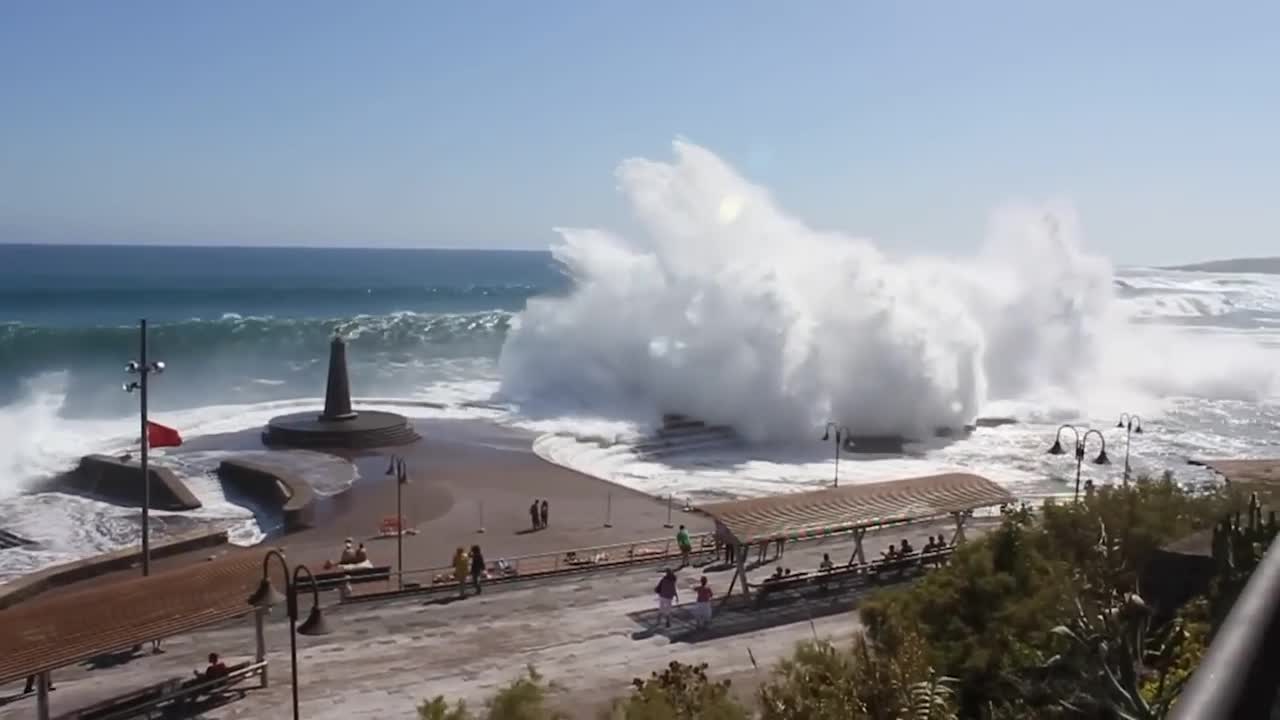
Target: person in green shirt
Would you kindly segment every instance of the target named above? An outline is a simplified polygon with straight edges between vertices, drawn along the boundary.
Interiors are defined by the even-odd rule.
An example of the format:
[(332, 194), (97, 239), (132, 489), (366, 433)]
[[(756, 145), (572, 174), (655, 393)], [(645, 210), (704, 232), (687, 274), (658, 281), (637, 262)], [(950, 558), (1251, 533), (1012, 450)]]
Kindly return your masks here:
[(685, 526), (681, 525), (678, 530), (676, 538), (682, 557), (682, 567), (688, 566), (692, 549), (691, 540)]

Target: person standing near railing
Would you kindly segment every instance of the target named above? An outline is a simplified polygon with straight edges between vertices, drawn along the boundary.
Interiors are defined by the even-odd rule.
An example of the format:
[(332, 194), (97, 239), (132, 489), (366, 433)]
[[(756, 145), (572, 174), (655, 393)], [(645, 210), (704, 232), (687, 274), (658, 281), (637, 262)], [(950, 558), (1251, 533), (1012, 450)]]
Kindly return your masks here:
[(681, 554), (682, 560), (681, 567), (687, 567), (690, 563), (690, 557), (692, 550), (692, 545), (690, 537), (686, 528), (684, 525), (680, 525), (676, 537), (677, 543)]
[(486, 564), (481, 549), (478, 545), (472, 545), (470, 553), (470, 569), (472, 582), (477, 594), (482, 593), (481, 581), (485, 570)]

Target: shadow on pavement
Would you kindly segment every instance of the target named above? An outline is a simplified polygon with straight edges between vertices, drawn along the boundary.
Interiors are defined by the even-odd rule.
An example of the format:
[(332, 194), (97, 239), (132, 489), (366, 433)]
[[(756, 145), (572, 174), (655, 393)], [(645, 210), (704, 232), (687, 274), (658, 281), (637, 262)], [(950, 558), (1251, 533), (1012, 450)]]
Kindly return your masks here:
[(753, 590), (750, 599), (735, 594), (727, 603), (713, 602), (714, 615), (709, 627), (697, 628), (693, 603), (683, 603), (673, 610), (670, 627), (661, 626), (657, 608), (631, 613), (627, 616), (642, 627), (631, 635), (633, 640), (642, 640), (663, 634), (672, 642), (699, 643), (852, 611), (856, 609), (860, 600), (883, 585), (849, 584), (841, 586), (832, 586), (825, 591), (813, 586), (770, 594), (761, 601), (757, 590)]
[(138, 658), (144, 657), (139, 646), (128, 650), (111, 653), (107, 653), (93, 657), (83, 663), (86, 668), (92, 670), (106, 669), (116, 667), (127, 664)]

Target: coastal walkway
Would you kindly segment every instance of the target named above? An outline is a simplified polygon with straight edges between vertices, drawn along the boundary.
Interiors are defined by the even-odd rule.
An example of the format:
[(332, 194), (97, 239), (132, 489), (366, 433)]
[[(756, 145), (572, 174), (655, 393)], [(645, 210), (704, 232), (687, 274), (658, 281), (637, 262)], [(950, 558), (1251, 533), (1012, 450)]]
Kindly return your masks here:
[[(215, 652), (234, 661), (237, 655), (251, 653), (253, 664), (268, 658), (265, 628), (231, 620), (254, 614), (247, 601), (261, 576), (261, 550), (248, 550), (160, 574), (105, 584), (0, 611), (0, 641), (8, 651), (0, 660), (0, 683), (58, 670), (60, 691), (74, 681), (77, 665), (102, 666), (101, 659), (153, 640), (199, 636), (204, 628), (216, 626), (215, 634), (180, 673), (176, 668), (136, 682), (113, 683), (86, 698), (59, 692), (58, 706), (75, 709), (73, 702), (98, 703), (133, 687), (145, 688), (166, 676), (184, 676), (201, 665), (202, 653)], [(972, 510), (1014, 500), (1007, 492), (981, 477), (957, 474), (894, 481), (707, 506), (705, 510), (715, 521), (715, 535), (695, 534), (695, 560), (705, 561), (702, 571), (716, 575), (735, 570), (728, 582), (717, 586), (721, 616), (712, 632), (665, 634), (668, 641), (702, 643), (712, 637), (755, 637), (769, 627), (851, 611), (857, 595), (876, 583), (838, 586), (833, 592), (790, 594), (784, 606), (761, 614), (754, 603), (729, 601), (733, 586), (766, 563), (746, 564), (747, 548), (780, 540), (804, 541), (773, 561), (801, 571), (816, 569), (823, 553), (849, 552), (851, 558), (863, 559), (865, 539), (877, 530), (919, 539), (924, 523), (951, 516), (959, 540)], [(426, 639), (423, 630), (442, 628), (436, 619), (449, 617), (455, 604), (463, 608), (483, 606), (493, 598), (527, 596), (528, 604), (503, 607), (500, 614), (518, 619), (527, 610), (555, 615), (575, 606), (600, 621), (630, 620), (632, 642), (652, 639), (652, 585), (659, 570), (678, 565), (674, 541), (665, 539), (514, 558), (515, 574), (492, 583), (482, 598), (458, 602), (455, 583), (432, 589), (430, 580), (411, 592), (392, 590), (345, 598), (330, 617), (348, 615), (356, 625), (413, 608), (427, 619), (381, 628), (376, 646)], [(575, 616), (544, 618), (535, 625), (505, 626), (508, 621), (464, 613), (468, 622), (497, 624), (491, 631), (504, 638), (474, 637), (467, 641), (505, 656), (504, 669), (525, 664), (512, 654), (531, 650), (507, 634), (543, 636), (546, 622), (571, 627), (583, 621)], [(721, 563), (713, 553), (718, 542), (738, 548), (736, 564)], [(50, 717), (50, 697), (42, 680), (37, 717)], [(690, 595), (696, 574), (685, 568), (683, 586)], [(150, 664), (132, 654), (120, 660), (130, 666)], [(585, 606), (577, 592), (599, 592)], [(357, 653), (351, 662), (377, 662)], [(562, 668), (565, 658), (557, 658), (551, 666)], [(262, 695), (269, 695), (264, 670)], [(436, 655), (448, 656), (451, 652), (435, 648)], [(346, 656), (346, 645), (332, 650)], [(447, 591), (422, 596), (431, 589)]]
[[(301, 707), (303, 716), (315, 720), (358, 718), (413, 717), (415, 705), (439, 694), (478, 705), (530, 663), (566, 690), (557, 700), (572, 717), (594, 718), (603, 703), (626, 692), (631, 679), (664, 667), (669, 661), (709, 662), (713, 676), (732, 678), (739, 691), (748, 692), (767, 677), (769, 668), (802, 640), (825, 636), (842, 643), (859, 630), (855, 607), (865, 589), (806, 595), (764, 613), (742, 600), (719, 610), (709, 631), (695, 631), (689, 612), (680, 609), (671, 630), (655, 627), (653, 587), (661, 567), (639, 566), (489, 587), (480, 597), (409, 597), (373, 603), (334, 604), (324, 609), (332, 635), (298, 638)], [(110, 668), (84, 662), (58, 671), (52, 702), (63, 712), (91, 704), (120, 691), (204, 667), (205, 654), (217, 651), (229, 664), (251, 659), (255, 645), (253, 624), (234, 619), (166, 640), (164, 655), (139, 655)], [(205, 711), (201, 717), (229, 720), (290, 716), (288, 628), (279, 609), (271, 616), (264, 632), (273, 681), (266, 689), (250, 689), (245, 699)], [(754, 580), (763, 580), (779, 562), (794, 570), (815, 569), (824, 554), (848, 555), (854, 539), (846, 534), (793, 545), (781, 561), (748, 569)], [(906, 538), (921, 546), (926, 536), (947, 531), (944, 523), (893, 528), (864, 537), (865, 550), (872, 553)], [(704, 571), (717, 594), (724, 595), (729, 569), (718, 565), (679, 571), (682, 607), (692, 601), (692, 588)], [(0, 705), (0, 720), (33, 717), (31, 697)], [(261, 571), (261, 553), (254, 553), (253, 579)]]

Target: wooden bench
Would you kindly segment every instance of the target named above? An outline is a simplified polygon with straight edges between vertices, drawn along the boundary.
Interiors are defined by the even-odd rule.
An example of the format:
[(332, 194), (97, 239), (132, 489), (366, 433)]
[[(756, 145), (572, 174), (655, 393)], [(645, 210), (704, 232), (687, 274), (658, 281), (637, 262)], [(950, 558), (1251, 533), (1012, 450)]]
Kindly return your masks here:
[[(360, 568), (315, 574), (315, 581), (321, 592), (336, 589), (345, 584), (359, 584), (375, 582), (388, 582), (391, 578), (391, 566), (377, 566), (368, 568)], [(306, 590), (309, 586), (305, 584), (299, 585), (299, 590)]]
[(143, 712), (161, 698), (182, 685), (182, 677), (174, 677), (161, 682), (131, 691), (87, 706), (62, 716), (63, 720), (112, 720), (131, 717)]
[(801, 572), (779, 577), (772, 576), (758, 584), (757, 602), (763, 602), (764, 598), (771, 594), (782, 592), (799, 588), (809, 584), (814, 580), (814, 576), (807, 572)]
[[(63, 720), (122, 720), (142, 716), (149, 717), (154, 713), (167, 715), (179, 710), (190, 711), (201, 698), (208, 700), (224, 695), (245, 680), (262, 673), (268, 664), (264, 662), (245, 662), (229, 666), (225, 675), (210, 680), (199, 677), (185, 681), (181, 678), (175, 678), (116, 697), (63, 716)], [(242, 698), (246, 693), (246, 689), (236, 689)], [(177, 712), (179, 716), (187, 717), (189, 713)]]
[(212, 679), (206, 679), (202, 676), (183, 683), (176, 689), (156, 701), (154, 707), (186, 707), (196, 704), (202, 697), (208, 700), (225, 694), (233, 689), (243, 698), (247, 690), (234, 687), (253, 676), (261, 676), (267, 665), (266, 661), (261, 662), (244, 662), (229, 666), (225, 675)]
[(937, 566), (945, 563), (954, 551), (954, 547), (948, 547), (943, 549), (926, 552), (916, 552), (906, 556), (899, 556), (878, 560), (867, 565), (867, 574), (870, 579), (875, 580), (886, 574), (895, 573), (900, 576), (908, 570), (922, 569), (929, 565)]

